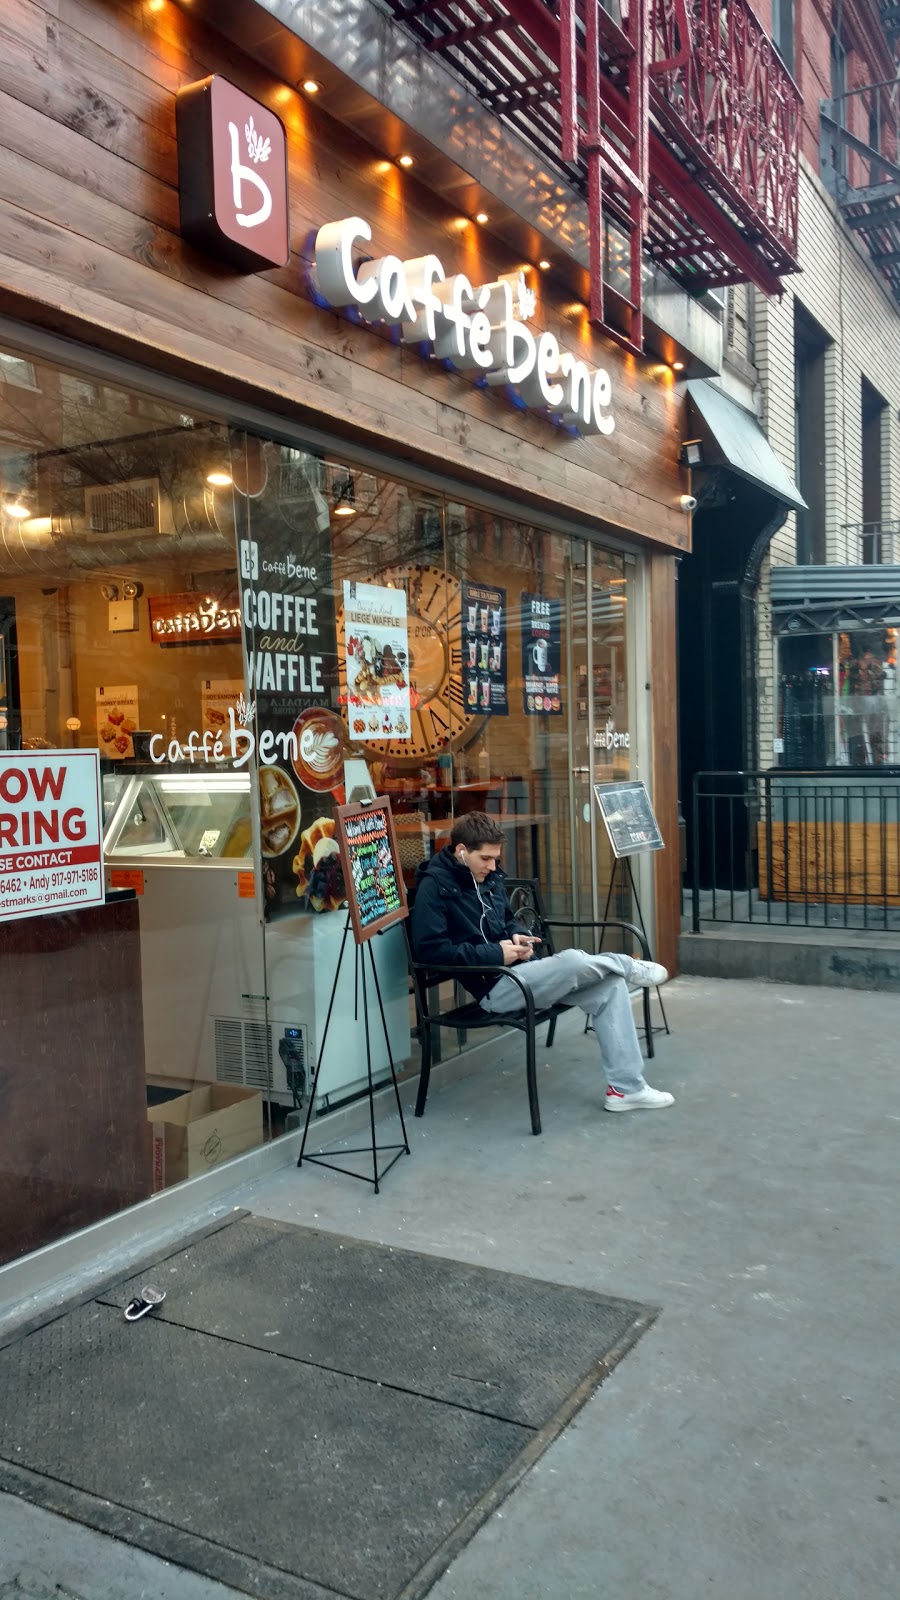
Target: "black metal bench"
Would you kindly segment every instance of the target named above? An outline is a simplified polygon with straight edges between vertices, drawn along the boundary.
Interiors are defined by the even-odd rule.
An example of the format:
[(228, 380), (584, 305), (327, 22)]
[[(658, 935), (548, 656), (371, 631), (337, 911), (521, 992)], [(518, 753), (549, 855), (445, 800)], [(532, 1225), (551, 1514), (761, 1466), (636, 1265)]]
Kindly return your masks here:
[[(536, 1028), (548, 1022), (547, 1048), (553, 1044), (558, 1016), (573, 1008), (561, 1003), (545, 1009), (536, 1008), (531, 992), (517, 975), (516, 969), (493, 965), (433, 967), (415, 961), (408, 943), (409, 964), (417, 1015), (422, 1059), (415, 1115), (420, 1118), (425, 1111), (433, 1056), (433, 1034), (443, 1028), (453, 1029), (463, 1035), (470, 1030), (503, 1027), (515, 1029), (525, 1035), (527, 1085), (533, 1135), (541, 1134), (541, 1125), (536, 1072)], [(628, 922), (612, 919), (601, 922), (589, 919), (563, 920), (548, 917), (538, 879), (506, 879), (506, 887), (512, 908), (524, 931), (540, 937), (544, 954), (555, 954), (554, 929), (602, 931), (601, 946), (607, 929), (624, 930), (639, 948), (643, 959), (650, 959), (649, 944), (642, 930)], [(523, 1011), (498, 1017), (484, 1010), (476, 1000), (441, 1008), (438, 988), (443, 980), (452, 979), (457, 990), (461, 975), (506, 975), (522, 989)], [(649, 989), (642, 990), (644, 1025), (648, 1056), (654, 1056)]]

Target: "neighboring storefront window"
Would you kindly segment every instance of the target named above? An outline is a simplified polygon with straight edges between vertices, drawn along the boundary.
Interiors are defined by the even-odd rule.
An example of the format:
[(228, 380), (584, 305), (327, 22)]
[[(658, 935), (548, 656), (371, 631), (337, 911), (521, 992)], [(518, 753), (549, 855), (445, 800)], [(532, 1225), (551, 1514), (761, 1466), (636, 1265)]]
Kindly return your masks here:
[(897, 672), (897, 627), (878, 627), (780, 638), (780, 735), (783, 742), (782, 764), (787, 767), (875, 767), (900, 763), (900, 697)]
[[(306, 1108), (345, 921), (332, 815), (334, 803), (376, 792), (390, 795), (408, 888), (464, 810), (487, 809), (503, 827), (508, 874), (539, 879), (556, 915), (589, 917), (601, 909), (613, 864), (592, 812), (591, 783), (635, 774), (632, 570), (623, 557), (274, 438), (262, 438), (120, 386), (93, 381), (11, 353), (0, 369), (0, 749), (100, 749), (107, 889), (136, 892), (132, 975), (115, 977), (132, 1033), (120, 1060), (113, 1031), (103, 1035), (104, 979), (78, 1001), (94, 1008), (107, 1060), (97, 1066), (97, 1095), (113, 1095), (104, 1112), (84, 1101), (84, 1122), (106, 1133), (82, 1140), (81, 1210), (61, 1196), (29, 1247), (214, 1166), (297, 1125)], [(363, 1086), (349, 965), (314, 1109), (318, 1114), (353, 1097)], [(403, 933), (395, 927), (374, 943), (392, 1049), (398, 1065), (415, 1059)], [(105, 1186), (103, 1140), (127, 1135), (141, 1155), (128, 1188)], [(52, 1169), (51, 1144), (35, 1160)], [(46, 1139), (66, 1138), (62, 1119)]]

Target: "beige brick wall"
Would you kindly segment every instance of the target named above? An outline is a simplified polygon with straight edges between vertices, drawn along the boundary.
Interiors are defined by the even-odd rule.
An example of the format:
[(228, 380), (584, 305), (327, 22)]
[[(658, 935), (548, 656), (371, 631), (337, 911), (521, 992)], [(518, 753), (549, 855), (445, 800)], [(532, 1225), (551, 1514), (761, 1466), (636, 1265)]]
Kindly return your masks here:
[[(843, 525), (862, 521), (862, 447), (861, 380), (864, 375), (887, 403), (882, 432), (882, 500), (884, 517), (900, 516), (900, 310), (871, 267), (865, 253), (848, 230), (812, 168), (801, 158), (799, 224), (800, 274), (785, 279), (785, 293), (779, 301), (755, 293), (750, 299), (754, 320), (752, 343), (762, 394), (762, 424), (772, 446), (791, 472), (794, 468), (794, 301), (795, 297), (831, 338), (825, 361), (826, 550), (828, 563), (847, 564), (858, 560), (856, 540), (848, 540)], [(775, 731), (775, 650), (772, 633), (768, 578), (771, 563), (793, 563), (796, 558), (795, 518), (791, 515), (774, 539), (763, 569), (759, 600), (758, 645), (760, 762), (771, 764)]]

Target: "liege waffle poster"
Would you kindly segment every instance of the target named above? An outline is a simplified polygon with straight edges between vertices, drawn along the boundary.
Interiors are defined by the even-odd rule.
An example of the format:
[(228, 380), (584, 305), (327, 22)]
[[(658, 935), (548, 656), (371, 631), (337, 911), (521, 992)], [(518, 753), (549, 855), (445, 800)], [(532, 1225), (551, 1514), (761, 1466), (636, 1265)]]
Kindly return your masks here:
[(345, 581), (343, 585), (344, 606), (345, 662), (347, 689), (347, 720), (352, 739), (361, 740), (410, 739), (409, 647), (406, 594), (404, 588)]

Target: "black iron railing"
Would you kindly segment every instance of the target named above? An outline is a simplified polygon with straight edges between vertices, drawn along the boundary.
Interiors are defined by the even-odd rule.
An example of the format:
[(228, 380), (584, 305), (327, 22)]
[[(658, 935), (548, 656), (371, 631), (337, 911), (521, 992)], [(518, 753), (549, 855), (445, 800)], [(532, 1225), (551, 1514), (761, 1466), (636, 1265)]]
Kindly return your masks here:
[(692, 931), (700, 933), (704, 924), (723, 923), (900, 930), (900, 766), (862, 769), (772, 769), (737, 772), (698, 772), (693, 781), (688, 870)]

